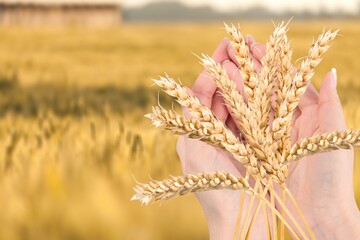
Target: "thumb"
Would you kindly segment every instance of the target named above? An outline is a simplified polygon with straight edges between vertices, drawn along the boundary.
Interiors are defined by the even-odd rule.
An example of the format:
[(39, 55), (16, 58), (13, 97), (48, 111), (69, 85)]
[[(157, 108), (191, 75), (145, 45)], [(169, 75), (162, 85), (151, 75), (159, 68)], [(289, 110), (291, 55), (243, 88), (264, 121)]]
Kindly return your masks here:
[(322, 85), (320, 89), (319, 100), (319, 129), (321, 133), (326, 133), (337, 130), (346, 130), (346, 125), (341, 103), (337, 91), (337, 73), (335, 67), (331, 71), (327, 73), (323, 81)]

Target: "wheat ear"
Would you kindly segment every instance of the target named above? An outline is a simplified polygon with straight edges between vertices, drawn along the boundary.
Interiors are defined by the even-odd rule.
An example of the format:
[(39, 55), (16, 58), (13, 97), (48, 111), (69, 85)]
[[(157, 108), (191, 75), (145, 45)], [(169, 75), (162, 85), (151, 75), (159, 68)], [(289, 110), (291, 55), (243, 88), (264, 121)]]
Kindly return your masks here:
[(224, 125), (220, 120), (214, 119), (208, 122), (203, 122), (197, 119), (183, 117), (171, 110), (167, 110), (161, 107), (153, 107), (153, 112), (145, 116), (150, 119), (151, 119), (155, 127), (162, 127), (178, 135), (186, 135), (191, 138), (198, 139), (211, 145), (222, 149), (232, 154), (235, 159), (245, 166), (250, 173), (257, 174), (257, 168), (256, 158), (248, 154), (246, 148), (242, 142), (227, 128)]
[(172, 177), (161, 181), (152, 180), (147, 184), (139, 184), (134, 187), (135, 194), (130, 200), (139, 200), (141, 203), (146, 205), (158, 201), (165, 200), (190, 193), (202, 192), (202, 191), (226, 189), (235, 190), (242, 190), (249, 194), (254, 196), (259, 199), (269, 207), (276, 215), (288, 228), (291, 233), (298, 239), (297, 234), (289, 224), (266, 198), (253, 190), (245, 178), (237, 177), (229, 173), (227, 173), (218, 171), (213, 173), (205, 172), (198, 174), (190, 174), (183, 176)]
[(275, 78), (277, 75), (278, 66), (274, 59), (277, 59), (280, 51), (280, 47), (285, 34), (286, 34), (286, 27), (283, 23), (276, 27), (266, 44), (266, 52), (261, 61), (263, 67), (259, 74), (259, 82), (255, 89), (254, 100), (253, 118), (256, 119), (256, 127), (254, 127), (257, 131), (255, 134), (257, 140), (261, 142), (262, 148), (267, 154), (267, 164), (266, 168), (268, 173), (278, 171), (278, 162), (275, 155), (278, 146), (272, 141), (272, 134), (269, 127), (269, 117), (271, 106), (271, 98), (274, 87)]
[(208, 72), (212, 75), (212, 79), (217, 86), (221, 90), (221, 94), (224, 98), (226, 103), (231, 111), (232, 116), (233, 116), (236, 123), (240, 128), (240, 130), (245, 138), (249, 143), (257, 141), (252, 135), (250, 125), (249, 127), (250, 121), (248, 118), (250, 111), (247, 106), (242, 95), (239, 92), (236, 86), (236, 83), (230, 79), (226, 71), (222, 65), (207, 55), (203, 54), (201, 60), (202, 64)]
[(265, 55), (261, 59), (262, 68), (259, 74), (259, 82), (255, 89), (255, 100), (254, 104), (256, 109), (252, 109), (255, 115), (254, 117), (257, 121), (263, 135), (265, 134), (265, 130), (269, 124), (269, 115), (271, 107), (271, 97), (274, 86), (275, 78), (277, 75), (278, 66), (274, 60), (278, 58), (280, 51), (280, 47), (283, 43), (282, 41), (286, 33), (286, 26), (282, 24), (275, 28), (269, 39), (266, 43), (266, 51)]
[[(277, 76), (277, 84), (275, 94), (276, 94), (276, 98), (274, 110), (274, 117), (276, 118), (283, 115), (280, 111), (288, 111), (285, 109), (281, 109), (281, 105), (283, 107), (286, 106), (281, 104), (285, 101), (287, 92), (289, 92), (291, 88), (293, 71), (293, 66), (291, 61), (292, 57), (292, 52), (291, 45), (287, 38), (286, 34), (284, 34), (282, 40), (282, 44), (280, 44), (279, 58), (279, 70)], [(290, 132), (291, 134), (291, 125), (287, 125), (285, 133), (280, 139), (277, 153), (280, 155), (276, 156), (279, 162), (283, 153), (283, 152), (290, 149), (291, 145)]]
[[(167, 77), (161, 77), (160, 80), (153, 80), (157, 85), (163, 88), (163, 90), (171, 96), (176, 97), (178, 102), (183, 106), (188, 108), (191, 114), (199, 119), (203, 122), (208, 122), (214, 124), (215, 127), (220, 128), (224, 130), (227, 129), (223, 123), (217, 118), (214, 115), (210, 109), (202, 104), (201, 103), (198, 98), (189, 95), (187, 91), (184, 87), (177, 83), (170, 77), (166, 76)], [(264, 174), (265, 170), (259, 168), (257, 163), (257, 159), (254, 155), (253, 151), (246, 143), (245, 147), (246, 151), (243, 149), (243, 145), (238, 145), (242, 148), (233, 150), (238, 152), (242, 156), (248, 156), (249, 160), (248, 164), (245, 166), (252, 175), (256, 175), (260, 173)], [(229, 130), (229, 136), (231, 132)]]
[[(285, 101), (287, 92), (289, 92), (291, 88), (293, 71), (292, 58), (292, 50), (291, 45), (287, 38), (287, 34), (282, 34), (281, 44), (279, 44), (278, 61), (278, 69), (276, 77), (277, 78), (275, 90), (275, 95), (276, 97), (274, 111), (274, 119), (280, 116), (283, 109), (281, 109), (282, 103)], [(273, 148), (276, 156), (276, 162), (280, 165), (281, 158), (285, 151), (289, 150), (291, 146), (291, 122), (285, 126), (286, 128), (285, 132), (281, 138), (277, 142), (272, 140), (273, 144)], [(281, 170), (281, 174), (286, 178), (288, 173), (288, 166), (284, 166)], [(285, 28), (286, 33), (287, 31), (287, 24)]]
[(291, 124), (292, 113), (298, 105), (300, 98), (305, 91), (311, 79), (314, 74), (314, 70), (316, 66), (320, 63), (322, 59), (322, 55), (326, 52), (335, 38), (338, 31), (331, 32), (331, 30), (322, 33), (317, 40), (312, 46), (309, 51), (308, 57), (304, 59), (299, 70), (295, 75), (291, 89), (291, 90), (287, 92), (285, 101), (280, 105), (279, 109), (280, 109), (278, 117), (274, 119), (272, 126), (273, 134), (275, 140), (279, 140), (284, 134), (287, 130), (286, 126)]
[(215, 62), (215, 60), (204, 54), (202, 60), (201, 58), (202, 63), (209, 73), (213, 76), (213, 80), (217, 86), (221, 91), (222, 96), (224, 97), (225, 101), (229, 108), (233, 117), (241, 132), (247, 142), (260, 160), (265, 161), (267, 157), (261, 146), (257, 140), (256, 136), (256, 132), (254, 127), (255, 121), (249, 109), (244, 101), (243, 96), (239, 92), (236, 86), (236, 83), (230, 79), (226, 71), (222, 65)]
[(233, 25), (231, 27), (224, 23), (225, 29), (230, 38), (232, 46), (235, 50), (235, 57), (239, 65), (239, 70), (243, 79), (244, 89), (248, 99), (248, 103), (251, 108), (254, 102), (254, 93), (256, 85), (258, 82), (257, 75), (254, 69), (253, 63), (249, 55), (249, 47), (246, 45), (245, 40), (240, 30)]
[(132, 198), (132, 200), (140, 200), (143, 204), (147, 204), (151, 203), (155, 201), (164, 200), (178, 196), (181, 196), (190, 193), (205, 191), (210, 190), (222, 189), (243, 190), (247, 192), (252, 195), (255, 193), (250, 186), (246, 179), (237, 177), (229, 173), (218, 172), (211, 173), (206, 172), (195, 175), (191, 174), (184, 176), (172, 177), (168, 179), (161, 181), (151, 181), (147, 184), (141, 184), (137, 185), (134, 189), (136, 194)]
[(201, 103), (199, 99), (194, 96), (190, 96), (187, 90), (173, 79), (167, 75), (164, 77), (160, 77), (160, 79), (154, 79), (154, 83), (163, 89), (164, 92), (173, 97), (175, 97), (178, 103), (189, 110), (191, 115), (203, 121), (211, 121), (214, 117), (210, 109), (205, 106)]
[(343, 131), (336, 131), (326, 134), (317, 135), (312, 137), (306, 138), (297, 143), (293, 145), (287, 156), (285, 155), (287, 162), (295, 161), (300, 159), (303, 157), (308, 156), (322, 152), (326, 152), (341, 149), (349, 149), (352, 147), (360, 147), (360, 130), (347, 130)]

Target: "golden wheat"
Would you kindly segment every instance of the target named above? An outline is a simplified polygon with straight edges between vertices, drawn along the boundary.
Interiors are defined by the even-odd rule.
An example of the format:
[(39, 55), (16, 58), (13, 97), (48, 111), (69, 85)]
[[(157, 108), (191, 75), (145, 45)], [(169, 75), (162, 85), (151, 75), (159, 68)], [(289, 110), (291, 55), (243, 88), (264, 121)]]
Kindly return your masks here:
[(349, 149), (352, 147), (360, 147), (360, 130), (347, 130), (345, 131), (336, 131), (326, 134), (322, 134), (300, 140), (298, 143), (294, 144), (286, 157), (285, 156), (286, 161), (295, 161), (300, 159), (303, 157), (311, 155), (322, 152), (327, 152), (340, 149)]
[(274, 139), (277, 140), (281, 139), (286, 131), (288, 131), (286, 126), (290, 126), (293, 112), (298, 105), (300, 98), (305, 92), (308, 85), (311, 79), (314, 74), (314, 68), (320, 63), (322, 59), (322, 55), (328, 50), (332, 42), (335, 38), (338, 31), (332, 31), (331, 30), (322, 33), (317, 40), (312, 46), (309, 51), (309, 55), (302, 61), (301, 66), (299, 70), (295, 75), (292, 85), (291, 90), (286, 92), (286, 96), (280, 107), (278, 112), (279, 116), (275, 118), (272, 125), (272, 129), (274, 133)]
[[(144, 204), (167, 199), (193, 192), (222, 189), (244, 190), (252, 196), (250, 207), (246, 212), (244, 224), (240, 233), (241, 240), (250, 234), (252, 224), (262, 204), (266, 204), (271, 210), (272, 216), (274, 238), (277, 238), (276, 216), (280, 219), (280, 230), (279, 235), (283, 240), (285, 232), (285, 226), (298, 239), (316, 239), (314, 235), (296, 202), (286, 186), (286, 180), (289, 162), (298, 160), (303, 157), (321, 152), (360, 146), (360, 130), (335, 131), (329, 134), (323, 134), (304, 139), (290, 148), (290, 135), (292, 115), (307, 87), (314, 73), (314, 68), (320, 63), (323, 54), (327, 51), (338, 32), (324, 31), (310, 49), (308, 57), (304, 59), (299, 70), (292, 80), (291, 48), (286, 36), (287, 26), (283, 23), (277, 26), (266, 45), (266, 53), (261, 60), (262, 68), (260, 72), (256, 73), (249, 54), (249, 49), (239, 29), (225, 24), (225, 28), (231, 39), (241, 71), (248, 100), (247, 106), (242, 95), (238, 92), (235, 82), (230, 79), (223, 66), (204, 54), (202, 63), (220, 90), (246, 141), (244, 144), (206, 107), (195, 97), (191, 96), (185, 88), (167, 76), (154, 81), (157, 85), (163, 88), (165, 92), (176, 98), (179, 103), (188, 109), (194, 118), (186, 118), (172, 111), (168, 111), (160, 107), (154, 107), (152, 114), (147, 115), (156, 127), (162, 126), (176, 134), (185, 134), (189, 137), (198, 139), (220, 148), (233, 155), (239, 162), (243, 164), (247, 171), (256, 181), (256, 186), (252, 189), (244, 178), (237, 178), (227, 172), (203, 173), (196, 175), (191, 174), (184, 177), (175, 177), (162, 181), (152, 181), (148, 184), (140, 184), (134, 188), (136, 193), (131, 200), (139, 200)], [(286, 206), (286, 199), (288, 195), (291, 199), (304, 226), (302, 227)], [(260, 204), (256, 207), (255, 215), (251, 217), (250, 226), (246, 233), (246, 224), (249, 219), (254, 197), (260, 198)], [(276, 97), (274, 109), (274, 120), (270, 127), (271, 98), (274, 93)], [(274, 182), (280, 184), (282, 192), (282, 199), (274, 190)], [(281, 214), (274, 208), (277, 203), (283, 208)], [(264, 197), (268, 192), (270, 196), (270, 203)], [(262, 191), (258, 184), (263, 184), (266, 188)], [(287, 216), (291, 221), (291, 225), (285, 220)], [(237, 218), (241, 219), (241, 210)], [(268, 227), (270, 220), (266, 218)], [(234, 230), (236, 238), (238, 230)]]
[(234, 47), (236, 53), (235, 57), (239, 65), (239, 70), (242, 76), (246, 95), (248, 98), (248, 102), (249, 106), (252, 106), (254, 102), (255, 87), (258, 82), (258, 80), (253, 67), (253, 63), (249, 55), (249, 48), (246, 44), (245, 40), (240, 30), (233, 25), (231, 27), (225, 24), (225, 29), (227, 33), (230, 37), (232, 46)]
[(133, 196), (132, 200), (140, 200), (144, 204), (148, 204), (155, 201), (160, 200), (164, 200), (178, 196), (184, 195), (190, 192), (199, 192), (203, 191), (221, 189), (244, 190), (250, 193), (255, 193), (253, 189), (250, 186), (246, 179), (236, 177), (229, 173), (219, 172), (214, 173), (205, 172), (196, 175), (192, 174), (184, 176), (174, 177), (161, 181), (152, 181), (148, 184), (136, 185), (135, 190), (136, 194)]

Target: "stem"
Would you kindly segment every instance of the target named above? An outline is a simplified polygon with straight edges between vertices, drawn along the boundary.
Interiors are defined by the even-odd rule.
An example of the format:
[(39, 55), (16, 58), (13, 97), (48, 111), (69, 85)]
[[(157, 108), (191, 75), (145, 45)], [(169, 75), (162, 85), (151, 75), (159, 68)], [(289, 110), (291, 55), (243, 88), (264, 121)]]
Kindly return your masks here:
[[(274, 239), (278, 239), (277, 228), (277, 221), (276, 216), (273, 210), (272, 213), (273, 229)], [(273, 188), (273, 184), (271, 180), (270, 180), (269, 184), (270, 188), (269, 187), (270, 193), (272, 207), (273, 205), (275, 208), (275, 201), (274, 197), (272, 193), (274, 189)]]
[(235, 231), (234, 233), (233, 240), (236, 240), (239, 234), (240, 227), (241, 221), (242, 212), (243, 208), (245, 193), (245, 191), (241, 191), (239, 207), (238, 212), (236, 223)]
[(281, 199), (273, 189), (270, 189), (270, 190), (273, 194), (273, 195), (276, 199), (280, 205), (282, 209), (284, 209), (285, 212), (287, 216), (288, 216), (295, 226), (300, 233), (302, 237), (302, 239), (308, 239), (307, 236), (299, 224), (294, 217), (287, 208), (284, 204)]
[(314, 234), (306, 220), (306, 219), (303, 214), (297, 202), (289, 190), (285, 187), (284, 191), (288, 194), (289, 197), (292, 202), (305, 226), (307, 230), (310, 235), (311, 239), (313, 239), (315, 240), (316, 238)]
[(269, 216), (265, 205), (263, 205), (264, 217), (265, 215), (266, 222), (267, 232), (268, 240), (271, 240), (271, 230)]
[[(249, 227), (249, 228), (246, 235), (246, 239), (249, 239), (250, 237), (251, 232), (250, 229), (252, 229), (253, 224), (255, 221), (258, 215), (260, 209), (263, 205), (264, 207), (263, 202), (260, 201), (258, 204), (254, 214), (252, 217)], [(260, 193), (264, 198), (268, 191), (268, 190), (266, 187), (264, 191), (260, 183), (259, 191), (260, 189)], [(267, 230), (269, 229), (269, 225), (267, 217), (266, 218), (266, 226)], [(268, 238), (269, 236), (269, 230), (268, 232)], [(266, 211), (266, 208), (265, 209)]]
[[(284, 223), (282, 222), (280, 222), (280, 240), (284, 240), (285, 238), (285, 232)], [(282, 200), (284, 205), (286, 205), (286, 193), (283, 187), (282, 188)], [(282, 208), (281, 213), (282, 216), (285, 217), (285, 213), (284, 208)]]
[(299, 236), (293, 229), (289, 224), (281, 215), (276, 209), (272, 203), (271, 203), (266, 199), (260, 195), (256, 193), (254, 193), (254, 195), (264, 202), (272, 211), (280, 220), (284, 222), (285, 225), (293, 236), (297, 239), (300, 240), (300, 238)]
[[(271, 231), (270, 222), (268, 214), (266, 207), (266, 205), (262, 205), (264, 213), (265, 221), (266, 219), (266, 224), (267, 232), (268, 240), (271, 240)], [(269, 190), (267, 186), (264, 190), (267, 194)], [(262, 185), (260, 185), (260, 191), (263, 191)]]
[[(253, 195), (251, 198), (250, 203), (247, 210), (244, 221), (240, 235), (240, 239), (244, 239), (244, 236), (246, 227), (249, 217), (251, 211), (255, 200), (255, 196)], [(254, 190), (255, 194), (258, 189), (260, 182), (261, 181), (257, 180), (254, 188)]]

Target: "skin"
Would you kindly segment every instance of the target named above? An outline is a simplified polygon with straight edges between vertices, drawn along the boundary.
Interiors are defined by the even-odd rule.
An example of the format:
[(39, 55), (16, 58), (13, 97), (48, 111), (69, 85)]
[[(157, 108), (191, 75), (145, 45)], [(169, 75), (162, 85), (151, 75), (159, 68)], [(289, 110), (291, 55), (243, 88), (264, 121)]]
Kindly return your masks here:
[[(356, 239), (360, 234), (360, 215), (355, 200), (352, 181), (354, 154), (352, 150), (340, 150), (334, 152), (318, 154), (313, 156), (304, 158), (290, 165), (287, 186), (295, 198), (317, 239)], [(315, 134), (346, 129), (345, 121), (340, 100), (336, 89), (337, 77), (330, 72), (325, 77), (319, 92), (310, 84), (293, 116), (293, 127), (291, 135), (292, 143)], [(203, 209), (209, 228), (210, 239), (229, 239), (233, 238), (240, 197), (240, 191), (220, 190), (195, 194)], [(243, 167), (227, 154), (197, 140), (190, 139), (186, 137), (180, 137), (177, 146), (177, 150), (185, 174), (219, 170), (229, 172), (237, 176), (245, 176)], [(221, 96), (208, 74), (204, 71), (196, 80), (190, 92), (201, 100), (203, 104), (211, 108), (215, 115), (229, 127), (237, 135), (239, 130), (233, 120)], [(245, 98), (241, 78), (234, 55), (234, 51), (230, 45), (229, 40), (224, 39), (219, 45), (212, 56), (218, 63), (222, 63), (231, 79), (236, 82), (238, 88)], [(265, 46), (257, 43), (251, 36), (247, 40), (255, 68), (258, 72), (261, 68), (260, 60), (265, 52)], [(254, 224), (250, 239), (264, 239), (266, 233), (264, 212), (261, 210)], [(250, 197), (245, 195), (243, 215), (249, 205)], [(293, 215), (297, 217), (297, 212), (289, 203), (287, 206)], [(186, 108), (183, 115), (188, 115)], [(277, 210), (281, 211), (281, 207), (277, 206)]]

